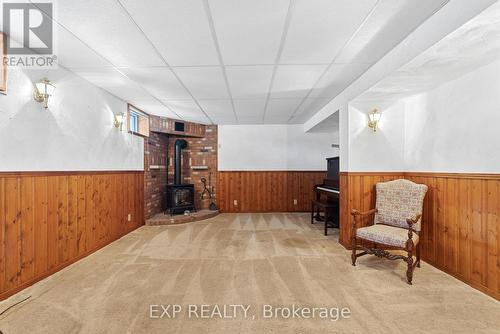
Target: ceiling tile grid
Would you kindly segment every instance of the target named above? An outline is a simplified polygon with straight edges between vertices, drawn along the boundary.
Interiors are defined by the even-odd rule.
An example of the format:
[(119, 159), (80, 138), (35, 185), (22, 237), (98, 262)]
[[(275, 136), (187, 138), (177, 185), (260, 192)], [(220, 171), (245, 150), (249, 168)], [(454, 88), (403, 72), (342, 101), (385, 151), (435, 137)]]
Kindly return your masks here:
[(128, 102), (134, 101), (149, 113), (205, 123), (233, 124), (288, 123), (304, 122), (324, 105), (324, 101), (335, 97), (418, 25), (442, 5), (444, 1), (424, 0), (416, 2), (412, 0), (272, 0), (74, 0), (70, 1), (58, 0), (55, 30), (59, 39), (60, 64), (91, 82)]

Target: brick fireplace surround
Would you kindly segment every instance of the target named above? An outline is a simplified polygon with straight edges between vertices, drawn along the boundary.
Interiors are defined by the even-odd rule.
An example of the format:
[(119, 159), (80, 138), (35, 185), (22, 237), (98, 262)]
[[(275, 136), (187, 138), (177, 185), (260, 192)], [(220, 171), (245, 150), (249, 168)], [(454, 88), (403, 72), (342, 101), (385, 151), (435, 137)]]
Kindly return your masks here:
[[(197, 210), (208, 209), (209, 204), (208, 195), (202, 201), (200, 196), (203, 190), (202, 177), (206, 178), (208, 182), (210, 172), (212, 173), (211, 178), (211, 185), (215, 188), (217, 184), (217, 125), (195, 125), (199, 127), (204, 127), (204, 135), (201, 137), (194, 137), (163, 133), (151, 131), (149, 137), (145, 139), (145, 185), (144, 189), (145, 207), (145, 219), (148, 219), (165, 210), (166, 184), (173, 183), (174, 173), (174, 164), (173, 160), (174, 152), (174, 144), (177, 139), (182, 138), (188, 142), (188, 147), (183, 150), (182, 171), (182, 183), (194, 183), (195, 191), (195, 205)], [(167, 149), (169, 159), (168, 174), (168, 183), (167, 181)], [(159, 118), (155, 116), (151, 116), (153, 125)], [(205, 166), (209, 169), (193, 169), (197, 166)]]

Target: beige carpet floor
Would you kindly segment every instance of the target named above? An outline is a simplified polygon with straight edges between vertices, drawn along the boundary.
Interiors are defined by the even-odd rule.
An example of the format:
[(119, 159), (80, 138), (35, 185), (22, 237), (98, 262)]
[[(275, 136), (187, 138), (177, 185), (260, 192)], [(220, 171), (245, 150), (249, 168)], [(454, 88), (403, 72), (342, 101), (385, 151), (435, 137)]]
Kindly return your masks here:
[[(329, 237), (323, 237), (321, 224), (310, 226), (307, 214), (224, 214), (206, 221), (172, 226), (144, 226), (88, 257), (23, 291), (0, 304), (0, 312), (13, 303), (31, 294), (30, 299), (12, 308), (0, 317), (0, 330), (5, 334), (36, 333), (360, 333), (500, 333), (500, 303), (425, 263), (415, 273), (413, 287), (405, 284), (405, 267), (403, 263), (370, 257), (361, 257), (356, 267), (351, 267), (349, 252), (338, 244), (335, 229)], [(349, 308), (351, 317), (324, 319), (286, 318), (286, 312), (276, 319), (263, 319), (262, 308), (266, 304), (275, 307), (281, 306)], [(196, 319), (196, 313), (188, 314), (189, 304), (206, 304), (210, 313), (215, 306), (243, 304), (251, 306), (245, 319), (241, 311), (236, 319)], [(179, 304), (182, 310), (175, 318), (150, 318), (151, 305)], [(153, 315), (158, 316), (157, 307), (153, 305)]]

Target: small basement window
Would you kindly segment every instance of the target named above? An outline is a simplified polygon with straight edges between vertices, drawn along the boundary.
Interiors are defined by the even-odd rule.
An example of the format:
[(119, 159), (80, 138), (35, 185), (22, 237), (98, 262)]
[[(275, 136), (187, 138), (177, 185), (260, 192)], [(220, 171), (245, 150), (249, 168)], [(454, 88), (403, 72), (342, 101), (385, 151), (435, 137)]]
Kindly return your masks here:
[(128, 104), (128, 129), (131, 133), (145, 137), (149, 137), (149, 115), (137, 108), (130, 104)]

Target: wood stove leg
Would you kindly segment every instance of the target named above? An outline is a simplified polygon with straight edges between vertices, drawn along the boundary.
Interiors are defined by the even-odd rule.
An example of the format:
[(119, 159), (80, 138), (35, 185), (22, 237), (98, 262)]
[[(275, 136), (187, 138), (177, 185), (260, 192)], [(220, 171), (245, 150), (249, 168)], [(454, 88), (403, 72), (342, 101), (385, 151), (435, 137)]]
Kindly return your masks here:
[(314, 224), (314, 203), (312, 203), (311, 206), (311, 224)]

